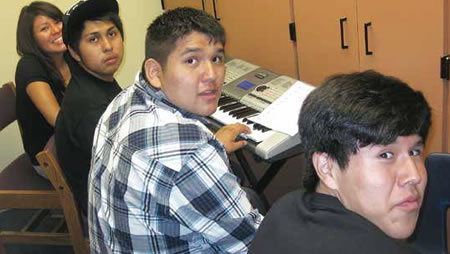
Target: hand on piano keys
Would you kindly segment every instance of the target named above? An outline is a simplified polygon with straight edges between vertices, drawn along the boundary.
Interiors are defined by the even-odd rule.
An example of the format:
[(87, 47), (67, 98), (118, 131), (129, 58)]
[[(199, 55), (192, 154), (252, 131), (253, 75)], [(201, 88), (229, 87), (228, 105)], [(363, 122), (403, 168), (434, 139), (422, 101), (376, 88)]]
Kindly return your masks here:
[(244, 134), (248, 134), (250, 133), (250, 129), (246, 125), (240, 124), (229, 124), (231, 125), (226, 125), (219, 129), (215, 134), (216, 138), (223, 144), (227, 153), (231, 153), (241, 148), (247, 144), (247, 140), (237, 139), (238, 135)]
[(253, 122), (247, 119), (256, 115), (260, 113), (260, 112), (243, 104), (232, 98), (224, 95), (223, 94), (219, 100), (218, 107), (215, 113), (211, 117), (219, 122), (224, 125), (239, 123), (247, 126), (252, 132), (247, 134), (248, 139), (252, 140), (257, 143), (262, 141), (273, 134), (273, 131), (266, 127)]

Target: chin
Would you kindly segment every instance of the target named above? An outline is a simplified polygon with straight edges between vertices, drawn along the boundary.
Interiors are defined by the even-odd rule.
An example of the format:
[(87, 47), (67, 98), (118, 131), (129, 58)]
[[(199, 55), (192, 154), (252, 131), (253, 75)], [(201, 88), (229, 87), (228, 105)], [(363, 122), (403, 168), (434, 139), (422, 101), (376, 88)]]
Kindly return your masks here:
[(210, 109), (200, 110), (196, 113), (194, 113), (200, 116), (206, 117), (212, 115), (216, 110), (216, 106), (214, 109)]
[(414, 225), (406, 225), (398, 227), (395, 227), (390, 230), (387, 232), (385, 231), (386, 234), (395, 239), (402, 240), (406, 239), (411, 236), (415, 228), (415, 224), (416, 226), (415, 222)]

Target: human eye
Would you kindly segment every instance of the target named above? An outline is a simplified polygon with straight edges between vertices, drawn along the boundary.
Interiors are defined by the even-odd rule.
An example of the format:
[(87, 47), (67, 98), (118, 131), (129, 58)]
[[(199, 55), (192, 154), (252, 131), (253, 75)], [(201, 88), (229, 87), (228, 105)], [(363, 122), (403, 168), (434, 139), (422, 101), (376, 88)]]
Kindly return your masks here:
[(198, 62), (196, 58), (189, 58), (185, 60), (185, 63), (190, 64), (188, 65), (193, 65), (197, 63)]
[(219, 55), (214, 57), (213, 57), (212, 61), (215, 63), (222, 63), (224, 58), (223, 56)]
[(390, 159), (394, 157), (392, 156), (394, 156), (392, 152), (384, 152), (380, 154), (379, 157), (383, 159)]
[(95, 36), (90, 36), (92, 37), (88, 37), (87, 39), (89, 43), (96, 43), (98, 40), (99, 39)]
[(117, 32), (113, 30), (114, 31), (110, 31), (108, 34), (109, 37), (115, 37), (117, 33)]
[(422, 149), (414, 149), (410, 151), (409, 150), (409, 155), (412, 156), (420, 156), (422, 153)]
[(39, 31), (42, 32), (43, 32), (47, 31), (49, 27), (47, 26), (42, 26)]

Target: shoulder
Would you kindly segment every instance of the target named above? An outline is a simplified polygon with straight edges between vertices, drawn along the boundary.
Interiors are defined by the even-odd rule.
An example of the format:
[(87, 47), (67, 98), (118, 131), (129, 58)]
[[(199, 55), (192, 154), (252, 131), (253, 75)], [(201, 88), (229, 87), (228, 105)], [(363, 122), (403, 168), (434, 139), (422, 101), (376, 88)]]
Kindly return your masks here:
[(16, 72), (18, 72), (22, 75), (26, 74), (27, 73), (37, 73), (35, 72), (47, 73), (47, 71), (44, 65), (38, 58), (38, 57), (31, 55), (23, 55), (25, 56), (21, 57), (17, 65)]
[(52, 83), (51, 82), (48, 71), (42, 63), (37, 57), (30, 55), (24, 55), (19, 61), (17, 65), (16, 70), (15, 77), (16, 85), (19, 89), (34, 81), (43, 81), (48, 83)]
[(41, 64), (41, 62), (37, 56), (27, 54), (21, 57), (18, 63), (18, 65), (35, 64)]

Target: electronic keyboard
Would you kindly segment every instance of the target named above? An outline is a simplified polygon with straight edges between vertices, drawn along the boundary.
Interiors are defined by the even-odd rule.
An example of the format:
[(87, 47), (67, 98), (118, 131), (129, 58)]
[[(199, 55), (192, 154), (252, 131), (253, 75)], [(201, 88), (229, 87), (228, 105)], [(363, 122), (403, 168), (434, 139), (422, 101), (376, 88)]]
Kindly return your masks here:
[(291, 136), (271, 129), (265, 126), (252, 122), (249, 118), (257, 115), (289, 89), (297, 80), (291, 78), (286, 76), (277, 74), (239, 59), (233, 59), (225, 64), (226, 66), (225, 82), (216, 112), (209, 117), (210, 122), (215, 128), (219, 128), (225, 125), (236, 123), (241, 123), (246, 125), (253, 131), (246, 136), (250, 149), (257, 155), (263, 159), (268, 160), (299, 144), (300, 140), (298, 134)]

